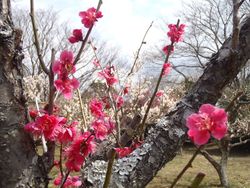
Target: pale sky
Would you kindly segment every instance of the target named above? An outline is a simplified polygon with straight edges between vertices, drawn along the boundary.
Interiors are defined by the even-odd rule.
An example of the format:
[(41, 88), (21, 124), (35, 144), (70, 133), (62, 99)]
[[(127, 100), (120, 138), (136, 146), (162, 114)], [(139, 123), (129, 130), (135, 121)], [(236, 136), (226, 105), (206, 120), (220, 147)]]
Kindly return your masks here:
[[(94, 29), (96, 34), (101, 38), (108, 41), (111, 46), (118, 46), (122, 50), (122, 54), (129, 56), (133, 56), (137, 49), (146, 30), (152, 21), (154, 21), (154, 25), (147, 37), (147, 46), (154, 46), (160, 39), (167, 38), (166, 31), (167, 33), (167, 25), (164, 31), (158, 27), (165, 21), (169, 23), (176, 23), (177, 19), (176, 14), (182, 7), (182, 0), (103, 0), (103, 4), (101, 10), (103, 13), (104, 17), (97, 22)], [(35, 9), (48, 9), (52, 7), (54, 10), (59, 11), (59, 16), (61, 21), (67, 21), (74, 28), (82, 28), (82, 25), (78, 13), (85, 10), (90, 7), (96, 7), (98, 0), (35, 0)], [(29, 9), (29, 1), (25, 0), (17, 0), (12, 3), (14, 7)], [(185, 0), (186, 2), (191, 0)]]

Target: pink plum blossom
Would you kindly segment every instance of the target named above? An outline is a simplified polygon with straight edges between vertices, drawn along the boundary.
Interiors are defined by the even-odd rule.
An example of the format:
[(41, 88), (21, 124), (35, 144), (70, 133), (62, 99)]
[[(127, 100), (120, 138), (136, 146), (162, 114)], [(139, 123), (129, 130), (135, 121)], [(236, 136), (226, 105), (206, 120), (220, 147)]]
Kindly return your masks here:
[(105, 127), (105, 122), (103, 120), (99, 119), (92, 122), (92, 128), (94, 129), (95, 135), (97, 139), (104, 140), (106, 137), (108, 133), (108, 130), (106, 126)]
[(54, 84), (57, 90), (61, 92), (62, 92), (62, 93), (66, 100), (67, 99), (71, 99), (73, 95), (73, 90), (75, 90), (79, 87), (80, 83), (79, 82), (76, 78), (72, 78), (72, 79), (67, 78), (65, 79), (59, 79), (54, 82)]
[(75, 29), (73, 30), (73, 34), (70, 38), (69, 36), (69, 39), (68, 39), (71, 44), (72, 42), (72, 44), (83, 40), (83, 36), (82, 31), (81, 29)]
[[(82, 183), (79, 177), (80, 176), (72, 176), (74, 177), (68, 176), (66, 181), (63, 187), (64, 188), (73, 188), (81, 186)], [(61, 183), (62, 179), (61, 174), (59, 174), (56, 178), (53, 183), (54, 183), (55, 186), (60, 186), (62, 182)]]
[(178, 42), (182, 41), (182, 39), (184, 32), (185, 25), (184, 24), (180, 24), (177, 28), (177, 25), (175, 24), (170, 24), (168, 25), (169, 31), (167, 34), (171, 41), (172, 42)]
[(163, 71), (162, 75), (164, 76), (169, 74), (171, 70), (171, 64), (169, 63), (164, 63), (163, 66)]
[(126, 85), (123, 90), (123, 94), (126, 95), (129, 93), (129, 87), (130, 89), (129, 85)]
[(97, 117), (101, 117), (104, 116), (103, 107), (103, 103), (97, 99), (92, 99), (89, 105), (90, 111), (93, 116), (99, 118)]
[(135, 140), (130, 147), (118, 148), (114, 148), (114, 149), (118, 155), (119, 158), (122, 158), (130, 154), (131, 153), (137, 148), (142, 145), (142, 142), (137, 140)]
[(96, 59), (93, 61), (93, 63), (95, 66), (96, 67), (100, 67), (101, 66), (99, 61)]
[(55, 84), (56, 89), (62, 93), (66, 99), (71, 99), (73, 95), (73, 90), (77, 89), (79, 86), (79, 81), (75, 78), (69, 78), (69, 75), (74, 73), (76, 69), (75, 70), (74, 61), (73, 53), (70, 51), (66, 51), (66, 50), (62, 52), (60, 56), (60, 60), (54, 62), (52, 69), (54, 73), (58, 75), (57, 81), (56, 79), (54, 82), (54, 86)]
[(203, 145), (207, 143), (210, 138), (211, 134), (214, 138), (219, 140), (223, 138), (227, 132), (227, 114), (224, 109), (219, 108), (214, 106), (210, 104), (203, 104), (200, 108), (198, 113), (191, 114), (187, 119), (187, 127), (189, 128), (188, 133), (189, 138), (196, 144), (199, 145)]
[(116, 106), (118, 109), (122, 107), (124, 103), (123, 97), (118, 95), (114, 95), (115, 102)]
[(114, 149), (118, 155), (119, 158), (122, 158), (128, 155), (133, 151), (131, 147), (125, 147), (123, 148), (114, 148)]
[(52, 69), (54, 73), (59, 75), (61, 77), (66, 77), (70, 74), (73, 74), (75, 71), (75, 67), (73, 63), (74, 59), (73, 54), (71, 51), (66, 51), (66, 50), (62, 52), (60, 56), (60, 60), (54, 62)]
[(100, 11), (96, 11), (96, 10), (94, 7), (90, 8), (86, 11), (83, 11), (79, 13), (79, 16), (83, 19), (81, 20), (85, 27), (88, 28), (92, 27), (95, 22), (100, 18), (103, 17), (102, 12)]
[(81, 167), (85, 160), (87, 156), (95, 151), (95, 149), (94, 136), (89, 132), (85, 132), (81, 135), (77, 135), (79, 136), (75, 138), (70, 146), (66, 149), (65, 154), (65, 158), (66, 156), (67, 160), (65, 164), (66, 168), (70, 171), (80, 171)]
[(163, 90), (159, 90), (158, 92), (157, 90), (156, 97), (160, 97), (163, 96), (164, 92)]
[(115, 128), (115, 123), (116, 122), (112, 121), (113, 120), (109, 117), (107, 121), (105, 121), (105, 125), (108, 131), (108, 134), (112, 133)]
[(99, 119), (95, 119), (92, 123), (92, 125), (91, 123), (93, 129), (94, 129), (95, 136), (97, 139), (104, 140), (107, 136), (108, 134), (112, 133), (115, 127), (115, 123), (112, 121), (110, 117), (107, 117), (103, 118), (103, 117)]
[(110, 101), (108, 96), (104, 96), (103, 98), (102, 96), (102, 100), (101, 98), (103, 105), (104, 103), (104, 108), (106, 109), (110, 109), (111, 107)]
[(113, 73), (113, 71), (114, 67), (112, 66), (107, 66), (103, 71), (99, 72), (99, 76), (105, 79), (108, 86), (112, 86), (114, 84), (118, 82), (117, 77), (116, 79)]
[(167, 55), (173, 53), (174, 50), (174, 46), (168, 45), (166, 46), (162, 49), (166, 56)]
[(44, 136), (46, 140), (55, 141), (60, 131), (61, 125), (60, 123), (63, 118), (52, 115), (45, 114), (45, 115), (36, 118), (35, 122), (33, 122), (26, 124), (24, 128), (26, 131), (31, 133), (35, 135), (35, 136), (39, 136), (44, 135)]
[(72, 124), (68, 125), (65, 124), (63, 127), (62, 125), (59, 133), (58, 138), (58, 139), (60, 143), (65, 143), (72, 142), (75, 137), (77, 134), (76, 125), (79, 123), (77, 122), (73, 122)]

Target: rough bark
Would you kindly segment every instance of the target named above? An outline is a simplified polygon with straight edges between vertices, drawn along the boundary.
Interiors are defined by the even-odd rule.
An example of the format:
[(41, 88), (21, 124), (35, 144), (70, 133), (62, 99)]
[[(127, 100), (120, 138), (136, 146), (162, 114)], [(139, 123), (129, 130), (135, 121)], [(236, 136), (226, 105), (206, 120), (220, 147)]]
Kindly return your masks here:
[(11, 20), (10, 5), (10, 0), (0, 0), (0, 95), (1, 93), (0, 102), (0, 187), (8, 188), (21, 187), (39, 187), (39, 185), (43, 180), (38, 177), (43, 177), (38, 167), (39, 160), (34, 149), (33, 141), (23, 130), (23, 125), (26, 121), (25, 108), (25, 101), (23, 97), (21, 62), (23, 58), (21, 46), (21, 38), (22, 34), (21, 30), (15, 29)]
[[(234, 77), (236, 77), (242, 66), (244, 66), (250, 57), (250, 17), (248, 16), (243, 22), (240, 30), (239, 41), (236, 52), (231, 49), (232, 42), (231, 38), (226, 40), (219, 51), (212, 56), (203, 74), (194, 85), (188, 93), (176, 106), (173, 110), (164, 117), (161, 120), (156, 126), (149, 130), (149, 135), (145, 140), (144, 144), (127, 157), (118, 160), (114, 166), (113, 174), (110, 187), (145, 187), (153, 178), (160, 169), (168, 162), (173, 159), (179, 150), (186, 138), (186, 130), (185, 123), (186, 117), (195, 111), (197, 111), (201, 104), (208, 103), (215, 104), (220, 97), (223, 90), (227, 84), (231, 82)], [(103, 161), (95, 161), (84, 171), (85, 177), (96, 187), (100, 187), (102, 186), (105, 174), (106, 163)]]

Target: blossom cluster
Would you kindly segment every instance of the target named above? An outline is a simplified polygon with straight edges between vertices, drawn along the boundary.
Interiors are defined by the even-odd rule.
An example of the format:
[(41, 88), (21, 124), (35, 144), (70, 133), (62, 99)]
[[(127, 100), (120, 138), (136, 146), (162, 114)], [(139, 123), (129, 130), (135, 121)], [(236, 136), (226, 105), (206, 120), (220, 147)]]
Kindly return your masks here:
[(183, 24), (178, 25), (178, 26), (175, 24), (169, 24), (168, 27), (169, 28), (169, 32), (167, 34), (170, 39), (170, 41), (174, 43), (175, 41), (176, 43), (182, 41), (182, 39), (184, 32), (185, 25)]
[(100, 77), (105, 79), (108, 86), (112, 86), (116, 83), (118, 82), (117, 77), (116, 79), (113, 72), (114, 70), (114, 66), (109, 66), (105, 67), (100, 73), (99, 71), (99, 75)]
[[(103, 17), (102, 12), (100, 11), (98, 11), (93, 7), (85, 11), (81, 11), (79, 14), (80, 18), (81, 16), (81, 21), (85, 28), (91, 28), (98, 19)], [(71, 36), (68, 38), (69, 42), (73, 44), (78, 42), (83, 41), (83, 34), (82, 29), (74, 29)]]
[(58, 77), (56, 81), (54, 82), (56, 89), (62, 93), (66, 99), (71, 99), (73, 95), (73, 90), (77, 89), (79, 86), (79, 81), (75, 78), (68, 77), (74, 73), (75, 73), (76, 69), (74, 64), (74, 60), (73, 53), (70, 51), (66, 51), (66, 50), (62, 52), (60, 56), (60, 60), (55, 61), (52, 69), (55, 75), (56, 74)]
[[(50, 115), (44, 110), (40, 110), (39, 112), (35, 111), (30, 111), (30, 115), (34, 121), (29, 123), (25, 125), (24, 129), (28, 132), (32, 133), (35, 137), (39, 138), (43, 136), (46, 141), (53, 141), (65, 147), (64, 151), (63, 156), (66, 160), (65, 165), (68, 171), (74, 171), (78, 172), (88, 156), (95, 151), (95, 137), (91, 132), (87, 131), (83, 133), (79, 132), (77, 128), (76, 129), (77, 122), (68, 123), (66, 118), (55, 115)], [(68, 177), (64, 187), (75, 186), (79, 186), (81, 183), (77, 176), (73, 177)], [(54, 182), (55, 185), (59, 185), (61, 180), (59, 176)]]
[(102, 13), (101, 11), (97, 11), (93, 6), (91, 9), (90, 7), (87, 11), (83, 11), (79, 13), (79, 17), (80, 16), (82, 20), (81, 20), (83, 24), (86, 28), (89, 28), (93, 26), (93, 25), (98, 19), (103, 17)]
[[(168, 36), (171, 42), (172, 43), (167, 45), (161, 50), (167, 55), (169, 55), (174, 52), (174, 44), (179, 42), (182, 41), (183, 36), (184, 32), (185, 25), (183, 24), (170, 24), (168, 25), (169, 31), (167, 33)], [(169, 62), (165, 62), (163, 65), (163, 75), (167, 75), (169, 73), (171, 65)]]
[(104, 140), (107, 136), (109, 134), (113, 131), (115, 127), (115, 123), (112, 120), (104, 111), (104, 106), (103, 102), (98, 100), (99, 99), (93, 99), (90, 103), (89, 107), (92, 115), (94, 118), (91, 125), (94, 130), (96, 138), (102, 140)]
[[(57, 80), (55, 80), (54, 84), (57, 90), (61, 92), (64, 96), (67, 99), (71, 99), (73, 94), (73, 91), (79, 87), (79, 81), (75, 78), (70, 78), (69, 76), (74, 74), (76, 70), (74, 63), (74, 59), (73, 54), (71, 51), (66, 51), (66, 50), (62, 52), (60, 56), (60, 60), (55, 61), (53, 64), (53, 72), (58, 76)], [(99, 18), (103, 17), (101, 11), (98, 11), (93, 7), (85, 11), (80, 12), (79, 15), (81, 18), (82, 24), (83, 24), (85, 28), (91, 28), (94, 24)], [(74, 29), (71, 36), (68, 39), (70, 43), (84, 42), (83, 39), (83, 34), (82, 29)]]

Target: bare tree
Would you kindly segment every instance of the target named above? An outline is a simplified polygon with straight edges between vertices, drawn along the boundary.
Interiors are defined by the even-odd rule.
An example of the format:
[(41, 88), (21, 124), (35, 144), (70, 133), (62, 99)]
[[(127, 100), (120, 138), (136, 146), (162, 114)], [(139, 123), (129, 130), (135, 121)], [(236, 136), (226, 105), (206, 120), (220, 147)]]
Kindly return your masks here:
[[(188, 26), (187, 32), (185, 34), (184, 43), (178, 47), (175, 54), (177, 58), (180, 57), (185, 57), (186, 59), (185, 63), (179, 63), (175, 66), (175, 70), (179, 73), (181, 72), (187, 76), (185, 77), (190, 77), (189, 71), (192, 75), (196, 70), (200, 73), (205, 67), (207, 62), (212, 54), (217, 52), (225, 40), (230, 36), (232, 29), (233, 3), (229, 0), (206, 0), (198, 2), (193, 1), (184, 5), (181, 15), (183, 22), (187, 24)], [(241, 5), (239, 11), (239, 15), (240, 19), (244, 19), (245, 15), (249, 13), (249, 1), (241, 1)], [(182, 69), (186, 69), (185, 73)]]
[[(58, 52), (64, 49), (68, 49), (69, 47), (67, 39), (71, 34), (71, 30), (67, 23), (62, 23), (59, 27), (58, 13), (52, 9), (48, 10), (40, 10), (36, 12), (36, 17), (37, 23), (39, 23), (37, 27), (38, 31), (38, 38), (41, 43), (41, 55), (43, 59), (45, 59), (46, 65), (47, 67), (50, 60), (51, 49), (54, 48), (56, 52)], [(32, 75), (41, 74), (42, 71), (39, 65), (38, 58), (36, 52), (33, 38), (33, 34), (30, 16), (28, 11), (23, 9), (14, 9), (13, 13), (14, 21), (15, 25), (21, 29), (27, 34), (22, 37), (23, 42), (23, 46), (25, 57), (24, 62), (27, 67), (28, 75)]]

